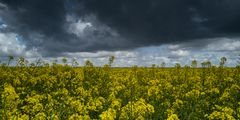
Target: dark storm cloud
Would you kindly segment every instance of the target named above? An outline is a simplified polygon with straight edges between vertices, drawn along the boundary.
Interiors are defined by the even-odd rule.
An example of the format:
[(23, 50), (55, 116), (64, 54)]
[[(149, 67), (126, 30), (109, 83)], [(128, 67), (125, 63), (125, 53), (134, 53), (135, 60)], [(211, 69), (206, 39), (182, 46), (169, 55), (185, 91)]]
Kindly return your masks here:
[(148, 0), (120, 0), (116, 1), (110, 0), (83, 0), (84, 5), (89, 11), (94, 13), (98, 16), (100, 20), (116, 29), (121, 33), (129, 36), (143, 38), (143, 43), (154, 42), (154, 43), (178, 41), (189, 39), (193, 39), (205, 37), (214, 37), (218, 35), (227, 34), (238, 34), (240, 31), (240, 11), (240, 0), (194, 0), (196, 1), (190, 0)]
[[(39, 47), (40, 47), (44, 49), (48, 49), (50, 48), (45, 48), (45, 44), (48, 44), (48, 42), (52, 42), (52, 40), (61, 41), (64, 39), (66, 39), (64, 30), (62, 26), (65, 22), (65, 14), (66, 14), (64, 6), (64, 1), (62, 0), (9, 0), (0, 0), (0, 2), (1, 2), (7, 6), (7, 8), (1, 10), (3, 11), (1, 15), (6, 23), (12, 31), (17, 33), (21, 36), (23, 36), (30, 50), (32, 46)], [(38, 46), (41, 42), (42, 46)]]
[[(237, 36), (240, 32), (240, 0), (155, 0), (0, 0), (2, 6), (6, 5), (8, 10), (7, 14), (0, 14), (14, 31), (25, 37), (28, 42), (29, 46), (36, 46), (41, 48), (44, 54), (54, 55), (66, 52), (86, 51), (111, 50), (130, 49), (143, 46), (154, 45), (159, 45), (167, 43), (180, 43), (195, 40), (200, 43), (202, 39), (226, 36)], [(93, 23), (93, 28), (85, 30), (84, 35), (78, 35), (69, 32), (66, 26), (70, 24), (66, 20), (66, 15), (73, 15), (76, 19), (81, 18), (83, 21)], [(87, 16), (94, 16), (97, 18), (93, 19)]]
[[(11, 14), (14, 14), (14, 16), (16, 23), (10, 23), (13, 24), (19, 27), (18, 29), (26, 29), (30, 31), (25, 32), (34, 31), (40, 32), (47, 35), (55, 35), (60, 32), (62, 31), (62, 24), (64, 24), (65, 14), (64, 4), (63, 0), (13, 0), (2, 0), (4, 4), (5, 2), (11, 11)], [(8, 19), (10, 22), (14, 20), (12, 20)]]

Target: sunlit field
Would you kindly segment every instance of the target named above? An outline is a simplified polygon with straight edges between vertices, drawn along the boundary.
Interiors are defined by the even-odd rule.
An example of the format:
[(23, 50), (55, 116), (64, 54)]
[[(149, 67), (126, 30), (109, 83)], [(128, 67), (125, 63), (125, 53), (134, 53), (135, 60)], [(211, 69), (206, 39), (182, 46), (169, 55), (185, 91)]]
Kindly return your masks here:
[[(221, 119), (229, 120), (240, 119), (240, 67), (229, 68), (224, 66), (225, 59), (221, 59), (219, 67), (211, 66), (210, 62), (201, 63), (202, 66), (197, 68), (197, 61), (193, 61), (191, 66), (185, 66), (183, 67), (179, 64), (172, 68), (167, 68), (163, 65), (160, 67), (154, 65), (147, 68), (134, 66), (130, 68), (116, 68), (110, 67), (115, 57), (109, 58), (109, 63), (102, 67), (95, 67), (90, 61), (86, 61), (85, 65), (81, 67), (76, 67), (66, 64), (62, 65), (54, 63), (52, 64), (33, 63), (28, 65), (24, 58), (19, 59), (17, 66), (9, 66), (3, 63), (0, 69), (0, 98), (1, 102), (0, 111), (0, 118), (4, 120), (26, 120), (30, 119), (43, 120), (62, 120), (71, 119), (69, 120), (94, 119), (111, 120), (115, 119), (126, 120), (133, 120), (137, 119), (141, 120), (148, 119), (188, 120)], [(68, 60), (63, 58), (63, 62)]]

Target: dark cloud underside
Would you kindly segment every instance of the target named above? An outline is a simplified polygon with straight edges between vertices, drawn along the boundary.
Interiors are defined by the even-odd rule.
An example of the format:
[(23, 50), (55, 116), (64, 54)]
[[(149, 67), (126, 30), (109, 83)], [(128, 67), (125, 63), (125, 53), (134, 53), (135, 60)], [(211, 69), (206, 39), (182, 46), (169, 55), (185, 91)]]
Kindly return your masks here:
[[(185, 42), (198, 39), (211, 38), (222, 36), (237, 36), (240, 32), (240, 0), (156, 0), (0, 0), (2, 3), (7, 5), (9, 9), (7, 14), (0, 15), (12, 27), (13, 31), (18, 33), (23, 36), (29, 43), (28, 47), (36, 46), (42, 48), (45, 54), (49, 53), (49, 55), (60, 54), (63, 52), (90, 51), (109, 50), (130, 49), (142, 46), (155, 45), (159, 45), (167, 43), (172, 43)], [(94, 22), (99, 26), (97, 30), (93, 30), (82, 38), (66, 31), (66, 18), (67, 14), (72, 14), (83, 20), (87, 16), (92, 15), (98, 18), (89, 22)], [(36, 34), (41, 36), (41, 42), (37, 43), (33, 38)], [(118, 36), (113, 35), (113, 31), (118, 32)], [(84, 20), (88, 23), (89, 18)], [(107, 26), (110, 28), (102, 27), (100, 26)]]
[(161, 41), (163, 39), (168, 39), (171, 41), (174, 39), (187, 39), (203, 37), (213, 36), (227, 32), (228, 33), (239, 33), (240, 31), (239, 25), (240, 25), (239, 19), (240, 19), (240, 0), (210, 0), (199, 0), (195, 1), (189, 0), (153, 0), (149, 1), (141, 0), (122, 0), (118, 1), (106, 0), (101, 1), (97, 0), (84, 0), (83, 2), (86, 8), (91, 12), (97, 14), (100, 20), (119, 30), (123, 33), (131, 33), (131, 35), (142, 36), (153, 39), (157, 42)]

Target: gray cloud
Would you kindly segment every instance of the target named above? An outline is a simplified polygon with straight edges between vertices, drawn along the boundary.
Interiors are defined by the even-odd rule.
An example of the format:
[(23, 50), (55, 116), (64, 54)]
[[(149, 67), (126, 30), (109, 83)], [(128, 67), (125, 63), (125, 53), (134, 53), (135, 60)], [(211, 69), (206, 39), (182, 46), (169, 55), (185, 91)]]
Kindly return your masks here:
[[(1, 29), (1, 33), (16, 33), (23, 37), (26, 42), (26, 50), (35, 48), (44, 56), (59, 56), (65, 53), (84, 52), (94, 52), (104, 50), (116, 51), (119, 50), (129, 50), (135, 48), (154, 45), (173, 44), (177, 44), (183, 47), (202, 48), (207, 45), (213, 43), (215, 38), (228, 37), (234, 36), (238, 38), (240, 31), (240, 4), (240, 0), (203, 0), (199, 1), (185, 0), (152, 0), (148, 1), (144, 0), (119, 0), (117, 1), (109, 0), (38, 0), (0, 0), (0, 17), (6, 22), (7, 28)], [(174, 56), (180, 53), (187, 53), (179, 51), (173, 52)], [(236, 45), (235, 48), (238, 49)]]
[(213, 51), (240, 51), (240, 38), (219, 38), (219, 40), (207, 45), (207, 49)]

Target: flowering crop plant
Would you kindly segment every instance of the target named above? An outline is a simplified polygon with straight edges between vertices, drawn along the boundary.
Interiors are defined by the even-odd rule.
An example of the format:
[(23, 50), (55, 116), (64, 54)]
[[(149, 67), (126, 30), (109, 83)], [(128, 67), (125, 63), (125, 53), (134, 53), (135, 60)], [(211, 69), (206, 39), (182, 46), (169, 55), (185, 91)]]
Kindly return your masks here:
[(230, 68), (224, 66), (224, 61), (217, 67), (211, 65), (210, 61), (202, 63), (202, 68), (195, 67), (197, 61), (193, 61), (192, 66), (187, 66), (183, 67), (179, 64), (172, 68), (159, 67), (153, 66), (149, 68), (136, 66), (129, 68), (115, 68), (111, 65), (115, 58), (111, 56), (108, 64), (101, 67), (95, 67), (91, 61), (86, 61), (84, 66), (78, 67), (77, 60), (71, 65), (66, 64), (62, 65), (56, 63), (50, 64), (40, 62), (34, 63), (27, 63), (25, 58), (20, 58), (16, 66), (8, 66), (8, 64), (2, 64), (0, 68), (0, 118), (4, 120), (88, 120), (92, 119), (111, 120), (146, 120), (144, 119), (155, 120), (212, 120), (220, 119), (227, 120), (235, 120), (240, 119), (240, 66)]

